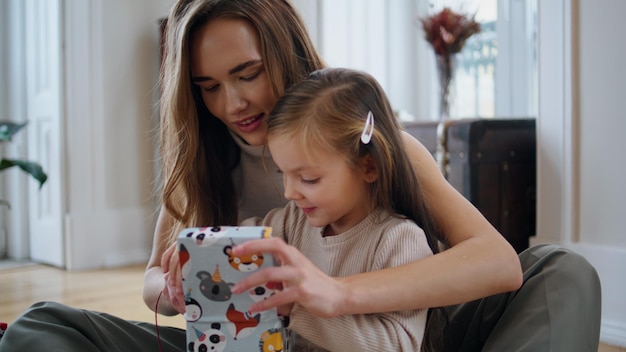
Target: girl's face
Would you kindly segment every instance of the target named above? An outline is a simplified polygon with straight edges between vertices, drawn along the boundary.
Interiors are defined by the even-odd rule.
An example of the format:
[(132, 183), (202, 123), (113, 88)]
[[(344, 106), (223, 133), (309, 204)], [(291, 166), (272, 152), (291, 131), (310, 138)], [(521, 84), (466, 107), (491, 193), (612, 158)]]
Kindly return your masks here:
[(267, 142), (273, 159), (283, 174), (283, 181), (285, 192), (285, 198), (295, 201), (296, 205), (306, 214), (309, 221), (313, 226), (319, 227), (330, 226), (325, 230), (330, 234), (339, 234), (351, 228), (364, 219), (371, 210), (369, 194), (369, 184), (376, 180), (376, 171), (364, 164), (354, 168), (349, 164), (345, 157), (320, 151), (313, 151), (303, 145), (297, 137), (285, 137), (278, 135), (271, 135)]
[(258, 35), (253, 26), (244, 20), (223, 18), (210, 21), (194, 33), (191, 40), (191, 66), (192, 82), (200, 88), (203, 101), (209, 111), (219, 119), (231, 130), (251, 145), (263, 145), (267, 130), (266, 119), (277, 100), (271, 88), (271, 84), (263, 62)]

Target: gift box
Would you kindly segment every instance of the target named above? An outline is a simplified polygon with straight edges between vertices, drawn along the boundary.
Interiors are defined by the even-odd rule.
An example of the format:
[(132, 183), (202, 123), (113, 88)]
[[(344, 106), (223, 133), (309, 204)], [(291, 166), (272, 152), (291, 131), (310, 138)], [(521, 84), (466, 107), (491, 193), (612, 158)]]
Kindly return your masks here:
[(267, 238), (271, 236), (271, 228), (260, 226), (247, 226), (235, 227), (224, 226), (220, 227), (189, 228), (182, 230), (177, 238), (178, 251), (182, 273), (182, 283), (185, 294), (186, 311), (184, 315), (187, 322), (187, 351), (290, 351), (289, 336), (277, 314), (276, 309), (250, 314), (247, 309), (253, 303), (270, 297), (276, 290), (271, 282), (240, 294), (233, 294), (231, 290), (232, 286), (246, 276), (263, 268), (277, 265), (271, 255), (262, 253), (241, 257), (234, 256), (231, 251), (235, 246), (252, 239)]

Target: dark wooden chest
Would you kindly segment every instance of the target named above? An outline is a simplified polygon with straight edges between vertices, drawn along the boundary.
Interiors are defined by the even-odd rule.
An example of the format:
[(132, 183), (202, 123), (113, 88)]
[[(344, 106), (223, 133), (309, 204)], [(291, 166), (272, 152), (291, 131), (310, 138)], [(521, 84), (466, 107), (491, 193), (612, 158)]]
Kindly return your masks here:
[(451, 120), (439, 123), (435, 122), (412, 122), (403, 124), (407, 131), (423, 143), (433, 155), (450, 184), (474, 204), (494, 227), (499, 230), (518, 252), (529, 247), (529, 237), (535, 235), (536, 201), (536, 138), (535, 119), (529, 118), (516, 119), (473, 119)]

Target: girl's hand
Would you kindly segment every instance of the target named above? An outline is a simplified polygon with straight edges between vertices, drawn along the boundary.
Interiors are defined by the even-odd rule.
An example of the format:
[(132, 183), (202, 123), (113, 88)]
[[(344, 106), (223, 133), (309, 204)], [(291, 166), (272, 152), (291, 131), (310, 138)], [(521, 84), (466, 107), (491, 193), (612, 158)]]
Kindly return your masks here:
[(165, 251), (161, 259), (161, 266), (163, 270), (165, 283), (163, 290), (163, 294), (168, 300), (174, 309), (180, 313), (185, 314), (185, 303), (182, 285), (182, 278), (181, 269), (179, 263), (179, 257), (176, 244), (173, 244)]
[(233, 293), (239, 294), (257, 286), (270, 282), (282, 283), (283, 289), (265, 300), (252, 304), (249, 309), (251, 313), (257, 312), (273, 308), (277, 308), (280, 315), (288, 315), (294, 303), (298, 303), (311, 313), (321, 317), (331, 317), (341, 314), (339, 309), (344, 303), (348, 296), (346, 287), (337, 279), (330, 277), (320, 270), (293, 246), (287, 245), (280, 237), (248, 241), (233, 248), (233, 255), (240, 256), (255, 253), (270, 253), (282, 265), (277, 267), (265, 268), (243, 279), (232, 288)]

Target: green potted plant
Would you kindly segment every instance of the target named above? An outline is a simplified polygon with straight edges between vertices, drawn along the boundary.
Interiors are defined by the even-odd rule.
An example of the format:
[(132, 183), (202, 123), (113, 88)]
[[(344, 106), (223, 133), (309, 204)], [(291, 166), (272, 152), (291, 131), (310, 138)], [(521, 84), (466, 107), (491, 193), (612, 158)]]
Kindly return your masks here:
[[(47, 180), (47, 176), (40, 164), (30, 161), (15, 159), (10, 159), (2, 157), (0, 164), (0, 172), (10, 168), (16, 166), (31, 176), (39, 182), (40, 189)], [(21, 124), (8, 121), (0, 121), (0, 143), (10, 142), (13, 135), (26, 126), (27, 122), (21, 123)], [(4, 205), (10, 208), (10, 205), (8, 201), (0, 199), (0, 205)]]

